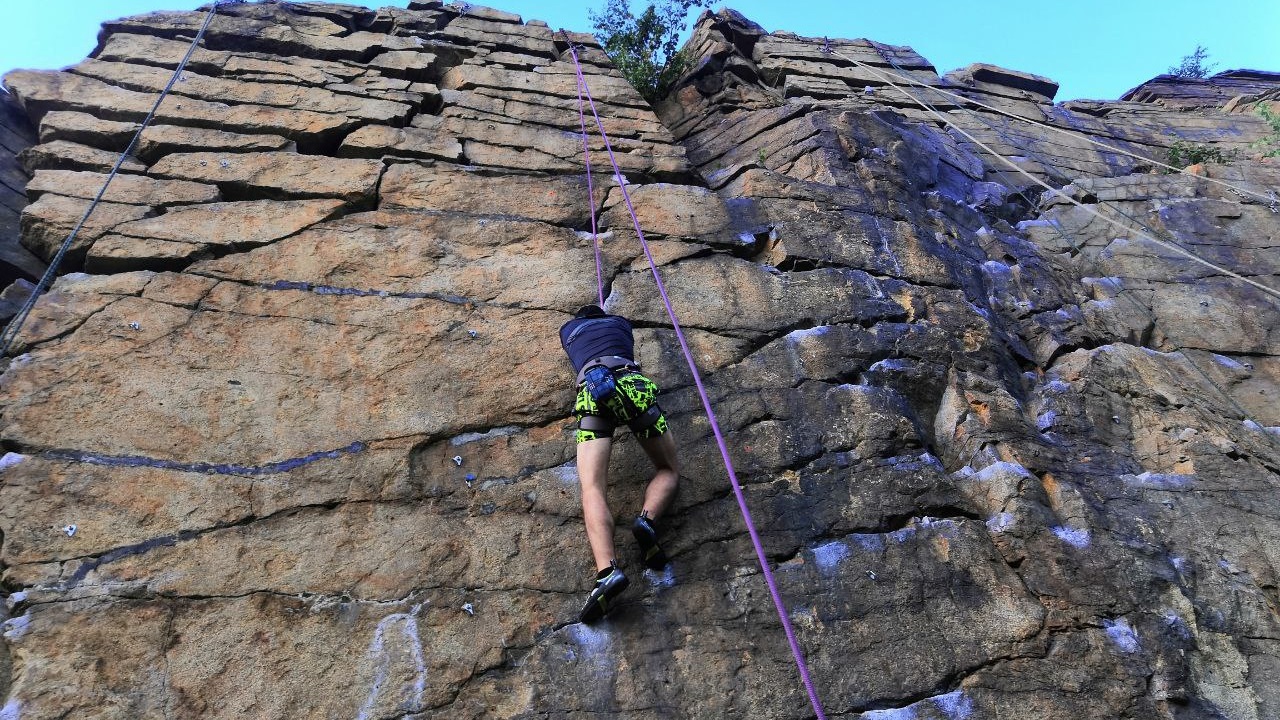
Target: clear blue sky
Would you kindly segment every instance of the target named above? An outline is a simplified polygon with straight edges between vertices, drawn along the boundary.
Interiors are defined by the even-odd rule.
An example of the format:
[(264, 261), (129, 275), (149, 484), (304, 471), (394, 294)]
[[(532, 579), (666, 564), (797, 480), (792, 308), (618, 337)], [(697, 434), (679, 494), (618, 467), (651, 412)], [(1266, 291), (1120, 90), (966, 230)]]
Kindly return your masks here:
[[(1059, 3), (1001, 0), (978, 2), (915, 0), (911, 2), (872, 2), (868, 0), (811, 0), (807, 2), (740, 0), (716, 5), (733, 7), (769, 30), (789, 30), (805, 36), (862, 37), (915, 48), (943, 72), (975, 62), (985, 62), (1043, 75), (1061, 83), (1058, 100), (1086, 97), (1110, 99), (1177, 64), (1199, 44), (1207, 47), (1217, 70), (1247, 68), (1280, 71), (1280, 0), (1069, 0)], [(5, 0), (0, 25), (0, 72), (19, 67), (56, 68), (77, 62), (93, 49), (98, 26), (103, 20), (161, 9), (195, 9), (201, 0)], [(548, 22), (555, 28), (590, 31), (587, 9), (601, 9), (605, 0), (493, 0), (483, 3)], [(407, 0), (369, 3), (405, 6)]]

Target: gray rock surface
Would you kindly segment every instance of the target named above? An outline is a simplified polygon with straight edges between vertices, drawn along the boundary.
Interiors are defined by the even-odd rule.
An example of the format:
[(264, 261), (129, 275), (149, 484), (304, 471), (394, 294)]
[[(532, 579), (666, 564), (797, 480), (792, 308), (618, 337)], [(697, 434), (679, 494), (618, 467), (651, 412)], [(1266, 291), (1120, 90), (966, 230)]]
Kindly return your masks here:
[[(25, 188), (30, 176), (18, 158), (36, 142), (36, 136), (28, 119), (8, 92), (0, 91), (0, 282), (6, 286), (19, 278), (35, 279), (44, 273), (45, 266), (19, 243), (20, 216), (27, 203)], [(6, 319), (13, 314), (6, 310), (0, 313)]]
[(1181, 78), (1169, 75), (1160, 75), (1126, 92), (1120, 99), (1146, 103), (1155, 103), (1176, 109), (1221, 108), (1234, 98), (1243, 95), (1252, 95), (1274, 89), (1280, 81), (1280, 72), (1242, 69), (1225, 71), (1206, 78)]
[[(0, 378), (0, 718), (803, 718), (811, 715), (715, 445), (598, 136), (590, 137), (595, 196), (586, 190), (574, 73), (565, 36), (500, 9), (416, 1), (401, 9), (303, 3), (223, 4), (182, 83), (82, 234), (57, 285), (39, 302)], [(825, 54), (822, 39), (765, 30), (730, 10), (701, 17), (688, 47), (699, 62), (655, 112), (628, 86), (589, 36), (571, 33), (653, 253), (696, 358), (828, 716), (861, 720), (1016, 718), (1266, 719), (1280, 716), (1280, 507), (1280, 300), (1097, 218), (1065, 197), (1277, 289), (1279, 220), (1266, 196), (1280, 185), (1280, 167), (1252, 156), (1178, 176), (1150, 172), (1175, 140), (1246, 149), (1268, 131), (1251, 110), (1272, 94), (1184, 113), (1149, 101), (1051, 103), (1053, 81), (984, 64), (943, 76), (910, 48), (835, 38)], [(610, 479), (623, 563), (633, 580), (621, 608), (595, 627), (571, 622), (591, 580), (571, 439), (572, 381), (555, 333), (577, 306), (596, 299), (591, 210), (597, 211), (606, 307), (634, 319), (639, 361), (658, 383), (682, 458), (682, 492), (660, 528), (673, 564), (667, 573), (641, 572), (624, 525), (639, 505), (649, 462), (628, 433), (619, 433)], [(29, 128), (4, 161), (25, 150), (34, 167), (21, 217), (21, 242), (47, 258), (100, 186), (96, 160), (120, 150), (204, 17), (202, 12), (160, 12), (107, 23), (93, 58), (63, 72), (18, 71), (6, 77)], [(878, 71), (901, 69), (919, 82), (1132, 151), (1137, 159), (915, 88), (951, 121), (1063, 193), (1040, 189), (884, 82)], [(20, 302), (30, 287), (16, 283), (0, 294), (0, 307)]]

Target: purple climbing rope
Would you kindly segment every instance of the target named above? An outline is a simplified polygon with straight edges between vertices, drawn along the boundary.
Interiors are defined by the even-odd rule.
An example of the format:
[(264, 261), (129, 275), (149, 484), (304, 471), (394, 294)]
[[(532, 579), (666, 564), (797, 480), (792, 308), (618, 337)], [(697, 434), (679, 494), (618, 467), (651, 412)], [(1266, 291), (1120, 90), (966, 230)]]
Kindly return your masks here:
[(584, 153), (588, 194), (588, 202), (591, 219), (592, 243), (594, 248), (599, 306), (603, 307), (604, 303), (603, 280), (600, 244), (598, 237), (598, 232), (588, 138), (583, 103), (583, 91), (585, 84), (582, 74), (578, 72), (578, 105)]
[[(819, 720), (827, 720), (824, 711), (816, 692), (802, 652), (799, 646), (785, 607), (731, 461), (727, 447), (695, 363), (638, 220), (628, 190), (583, 74), (573, 43), (569, 42), (581, 95), (585, 91), (586, 99), (601, 135), (613, 170), (659, 292), (686, 361), (689, 367), (724, 463), (736, 498), (766, 582), (795, 660), (796, 665), (812, 706)], [(580, 118), (585, 122), (580, 105)]]

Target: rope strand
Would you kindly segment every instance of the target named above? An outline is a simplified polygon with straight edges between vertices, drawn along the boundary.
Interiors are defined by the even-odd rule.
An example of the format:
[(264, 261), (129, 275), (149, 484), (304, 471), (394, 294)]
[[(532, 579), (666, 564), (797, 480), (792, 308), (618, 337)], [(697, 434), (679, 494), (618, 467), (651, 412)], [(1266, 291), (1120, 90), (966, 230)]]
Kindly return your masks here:
[(1091, 215), (1136, 236), (1147, 240), (1225, 275), (1239, 280), (1275, 297), (1280, 298), (1280, 291), (1269, 287), (1219, 265), (1207, 261), (1190, 251), (1141, 231), (1136, 231), (1115, 220), (1104, 215), (1097, 210), (1080, 202), (1033, 175), (998, 153), (938, 111), (933, 109), (893, 81), (888, 73), (851, 58), (833, 50), (832, 53), (879, 76), (882, 80), (924, 109), (946, 125), (957, 132), (1018, 173), (1045, 189)]
[[(1274, 192), (1269, 196), (1222, 180), (1194, 174), (1184, 169), (1094, 139), (1083, 133), (1059, 127), (1049, 123), (1021, 116), (971, 98), (919, 81), (905, 73), (891, 57), (882, 52), (881, 56), (900, 71), (895, 76), (912, 84), (934, 91), (965, 103), (969, 103), (1007, 117), (1039, 126), (1048, 130), (1084, 141), (1104, 149), (1152, 164), (1158, 167), (1226, 187), (1234, 192), (1251, 195), (1267, 203), (1274, 203)], [(857, 65), (868, 67), (827, 46), (821, 51), (833, 54)], [(871, 42), (878, 50), (878, 43)]]
[(726, 444), (694, 360), (637, 217), (627, 187), (582, 72), (574, 46), (570, 41), (569, 46), (574, 62), (576, 74), (603, 140), (612, 167), (652, 274), (693, 379), (718, 447), (766, 582), (811, 704), (819, 720), (827, 720), (824, 711), (815, 689), (784, 604), (732, 464)]
[(592, 174), (587, 130), (585, 120), (583, 94), (584, 81), (579, 74), (577, 87), (581, 134), (582, 135), (588, 194), (588, 205), (590, 210), (592, 239), (594, 251), (599, 306), (604, 307), (603, 279), (600, 242), (599, 242)]
[[(1248, 411), (1198, 364), (1192, 355), (1184, 353), (1186, 361), (1206, 383), (1215, 388), (1226, 403), (1235, 409), (1239, 416), (1247, 420), (1253, 420)], [(1022, 146), (1008, 137), (1000, 128), (989, 122), (974, 110), (961, 107), (962, 110), (994, 132), (1013, 147), (1018, 147), (1029, 157), (1047, 167), (1053, 167), (1052, 163), (1048, 163), (1033, 150)], [(1069, 246), (1097, 272), (1102, 272), (1096, 259), (1091, 260), (1083, 247), (1075, 242), (1072, 237), (1065, 232), (1057, 219), (1049, 220), (1049, 225), (1057, 234), (1060, 239)], [(1132, 296), (1131, 292), (1122, 292), (1118, 295), (1123, 298), (1152, 323), (1157, 322), (1157, 317), (1150, 308)], [(1141, 227), (1140, 220), (1111, 205), (1112, 210)], [(1015, 188), (1014, 192), (1021, 197), (1028, 207), (1036, 206), (1022, 189)], [(902, 74), (906, 73), (887, 52), (880, 54)], [(1280, 449), (1280, 440), (1270, 433), (1263, 434), (1271, 445)], [(936, 110), (931, 103), (924, 101), (925, 105)]]
[(76, 225), (63, 242), (31, 294), (0, 336), (0, 357), (7, 354), (40, 296), (50, 287), (60, 265), (75, 239), (103, 198), (111, 182), (115, 178), (124, 162), (137, 145), (143, 132), (147, 128), (165, 99), (178, 80), (208, 28), (220, 2), (214, 2), (210, 7), (202, 25), (169, 81), (144, 119), (128, 145), (118, 158), (101, 187)]

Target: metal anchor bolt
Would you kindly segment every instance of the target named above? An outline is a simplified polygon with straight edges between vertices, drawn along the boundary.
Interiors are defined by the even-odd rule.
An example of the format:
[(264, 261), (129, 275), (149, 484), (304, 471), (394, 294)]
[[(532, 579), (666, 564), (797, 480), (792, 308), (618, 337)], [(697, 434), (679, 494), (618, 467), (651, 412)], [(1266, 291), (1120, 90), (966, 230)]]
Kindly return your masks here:
[(460, 467), (463, 463), (463, 458), (459, 455), (455, 455), (452, 459), (455, 465)]

